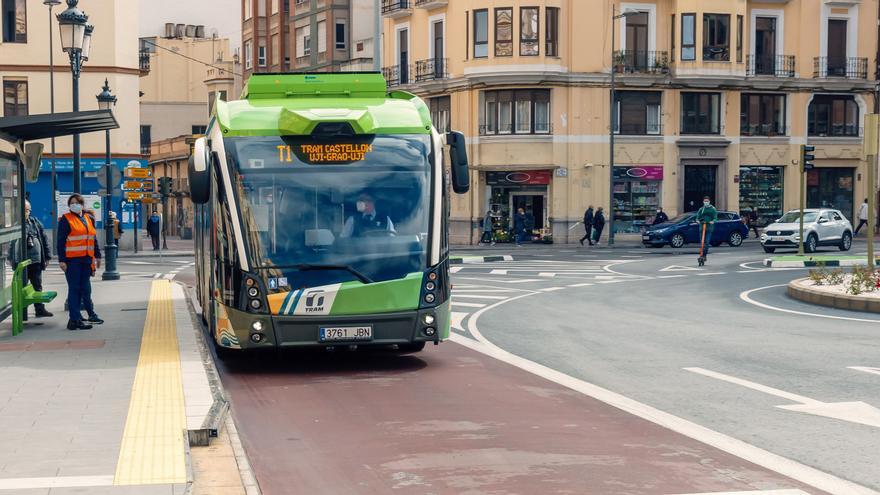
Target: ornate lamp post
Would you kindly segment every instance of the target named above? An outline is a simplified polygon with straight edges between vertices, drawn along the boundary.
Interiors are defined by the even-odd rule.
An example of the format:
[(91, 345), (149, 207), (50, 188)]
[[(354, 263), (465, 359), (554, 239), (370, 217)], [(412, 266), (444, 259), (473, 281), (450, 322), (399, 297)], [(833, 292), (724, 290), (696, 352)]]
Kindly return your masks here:
[[(63, 51), (69, 55), (72, 77), (72, 90), (73, 112), (79, 111), (79, 79), (83, 62), (87, 60), (89, 56), (91, 35), (94, 28), (88, 24), (88, 16), (82, 11), (77, 8), (78, 0), (67, 0), (68, 8), (57, 15)], [(73, 134), (73, 192), (81, 193), (81, 162), (80, 139), (79, 134)]]
[[(113, 185), (111, 181), (111, 172), (112, 168), (110, 146), (110, 130), (105, 130), (105, 162), (106, 184), (105, 191), (106, 205), (104, 222), (105, 226), (105, 269), (102, 275), (102, 280), (120, 280), (120, 275), (117, 269), (117, 260), (118, 248), (114, 241), (114, 226), (110, 214), (112, 210), (112, 197)], [(116, 106), (117, 97), (111, 93), (108, 80), (105, 78), (105, 83), (100, 94), (97, 95), (98, 107), (102, 110), (109, 110)]]

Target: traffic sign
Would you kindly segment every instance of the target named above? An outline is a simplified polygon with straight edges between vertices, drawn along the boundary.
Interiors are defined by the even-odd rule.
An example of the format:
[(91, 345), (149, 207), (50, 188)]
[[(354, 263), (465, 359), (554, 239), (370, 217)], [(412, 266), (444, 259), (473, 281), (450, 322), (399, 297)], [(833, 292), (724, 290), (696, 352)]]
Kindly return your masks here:
[(144, 199), (145, 193), (141, 192), (125, 191), (125, 198), (128, 200), (140, 200)]
[[(117, 187), (122, 180), (122, 173), (118, 168), (114, 166), (110, 166), (110, 187), (113, 188)], [(106, 178), (106, 167), (102, 170), (97, 171), (97, 181), (101, 187), (107, 187)]]
[(122, 187), (126, 190), (139, 190), (143, 188), (144, 187), (144, 183), (143, 182), (135, 181), (125, 181)]
[(128, 167), (125, 171), (125, 176), (128, 178), (147, 178), (151, 177), (151, 173), (150, 169), (133, 167)]
[(141, 200), (142, 203), (149, 204), (156, 204), (161, 203), (161, 198), (145, 197)]

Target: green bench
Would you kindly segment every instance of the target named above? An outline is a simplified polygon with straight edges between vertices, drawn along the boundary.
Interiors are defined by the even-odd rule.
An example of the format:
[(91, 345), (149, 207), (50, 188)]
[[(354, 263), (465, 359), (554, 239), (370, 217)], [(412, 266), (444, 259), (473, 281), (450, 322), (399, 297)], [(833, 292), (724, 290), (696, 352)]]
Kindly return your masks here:
[(16, 336), (22, 332), (23, 328), (23, 315), (28, 306), (35, 304), (44, 304), (49, 303), (57, 297), (57, 291), (49, 291), (39, 292), (35, 290), (31, 284), (24, 285), (26, 267), (31, 263), (31, 260), (24, 260), (17, 265), (14, 271), (12, 283), (12, 335)]

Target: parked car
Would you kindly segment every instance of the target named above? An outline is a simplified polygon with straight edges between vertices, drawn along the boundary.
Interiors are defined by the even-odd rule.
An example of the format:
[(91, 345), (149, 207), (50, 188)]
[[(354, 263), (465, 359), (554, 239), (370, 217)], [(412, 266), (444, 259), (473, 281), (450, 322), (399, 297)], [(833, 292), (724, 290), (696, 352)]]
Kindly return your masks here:
[[(851, 248), (853, 235), (853, 226), (839, 210), (829, 209), (804, 209), (804, 251), (811, 254), (820, 246), (836, 246), (842, 251), (847, 251)], [(761, 237), (761, 243), (765, 252), (772, 253), (779, 248), (797, 248), (799, 243), (800, 221), (800, 210), (791, 210), (775, 222), (766, 227)]]
[[(661, 224), (649, 226), (643, 235), (642, 240), (644, 245), (650, 247), (662, 247), (667, 244), (674, 248), (679, 248), (689, 243), (700, 244), (701, 240), (701, 231), (700, 226), (696, 220), (696, 213), (692, 212), (679, 215)], [(726, 242), (731, 246), (736, 247), (740, 246), (748, 235), (748, 228), (737, 213), (726, 211), (718, 211), (718, 217), (710, 243), (714, 247)]]

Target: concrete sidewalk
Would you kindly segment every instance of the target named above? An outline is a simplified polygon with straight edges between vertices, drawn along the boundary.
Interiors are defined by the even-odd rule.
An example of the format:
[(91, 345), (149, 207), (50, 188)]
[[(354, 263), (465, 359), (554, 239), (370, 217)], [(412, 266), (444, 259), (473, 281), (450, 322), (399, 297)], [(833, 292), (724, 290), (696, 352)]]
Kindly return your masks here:
[[(213, 422), (224, 420), (208, 414), (222, 397), (209, 382), (209, 368), (181, 286), (165, 280), (130, 279), (112, 282), (92, 281), (96, 310), (107, 322), (85, 331), (66, 331), (67, 316), (63, 309), (66, 290), (62, 276), (48, 272), (44, 281), (47, 288), (59, 288), (59, 296), (49, 307), (56, 317), (38, 320), (32, 317), (21, 335), (12, 338), (10, 320), (0, 323), (0, 415), (6, 427), (0, 439), (0, 495), (132, 494), (245, 493), (234, 457), (226, 457), (212, 466), (193, 466), (188, 437), (205, 437)], [(222, 478), (222, 490), (198, 490), (200, 474), (208, 484)], [(211, 469), (236, 473), (237, 481), (215, 475)]]
[[(168, 249), (153, 250), (152, 243), (149, 237), (145, 233), (143, 237), (139, 231), (138, 244), (138, 252), (136, 253), (132, 250), (120, 250), (119, 255), (120, 258), (137, 258), (166, 257), (187, 257), (194, 256), (194, 241), (191, 239), (180, 239), (176, 237), (168, 237), (165, 241), (164, 245)], [(163, 246), (161, 240), (159, 246)]]

